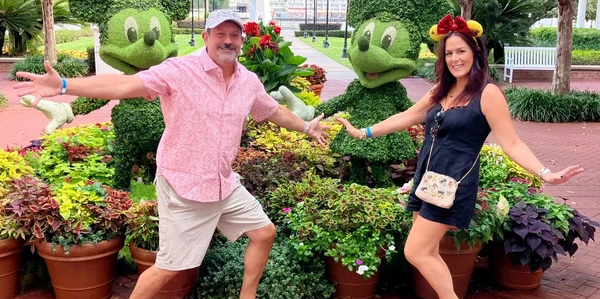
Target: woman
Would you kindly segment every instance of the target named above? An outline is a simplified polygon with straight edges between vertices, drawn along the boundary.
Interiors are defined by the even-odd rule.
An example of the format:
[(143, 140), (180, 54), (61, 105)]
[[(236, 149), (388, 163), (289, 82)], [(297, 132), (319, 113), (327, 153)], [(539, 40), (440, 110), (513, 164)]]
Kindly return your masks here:
[[(451, 274), (439, 253), (439, 243), (450, 227), (468, 228), (475, 208), (479, 181), (479, 153), (489, 133), (493, 132), (504, 152), (517, 163), (549, 184), (559, 184), (586, 170), (580, 166), (571, 166), (555, 174), (545, 167), (519, 138), (514, 130), (505, 97), (501, 89), (490, 81), (485, 47), (481, 37), (482, 31), (481, 25), (474, 21), (467, 22), (458, 16), (455, 21), (448, 15), (432, 28), (430, 35), (436, 40), (440, 41), (438, 59), (436, 63), (436, 77), (438, 84), (418, 102), (406, 111), (395, 115), (369, 128), (357, 129), (344, 119), (337, 119), (345, 128), (346, 132), (355, 138), (374, 138), (401, 130), (426, 121), (426, 138), (419, 156), (417, 170), (407, 209), (413, 212), (413, 225), (408, 237), (404, 251), (407, 260), (418, 269), (436, 291), (440, 299), (458, 298), (454, 292)], [(416, 191), (426, 170), (449, 176), (460, 183), (450, 207), (443, 207), (432, 200), (425, 201), (416, 196)]]

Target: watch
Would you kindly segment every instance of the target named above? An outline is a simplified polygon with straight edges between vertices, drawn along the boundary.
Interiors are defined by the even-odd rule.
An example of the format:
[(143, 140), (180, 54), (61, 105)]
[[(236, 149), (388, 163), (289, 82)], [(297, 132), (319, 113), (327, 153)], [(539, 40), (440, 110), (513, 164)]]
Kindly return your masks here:
[(551, 172), (548, 168), (544, 167), (545, 168), (542, 168), (539, 174), (539, 178), (543, 181), (545, 182), (545, 180), (541, 177), (544, 177), (542, 176), (548, 173), (552, 173)]

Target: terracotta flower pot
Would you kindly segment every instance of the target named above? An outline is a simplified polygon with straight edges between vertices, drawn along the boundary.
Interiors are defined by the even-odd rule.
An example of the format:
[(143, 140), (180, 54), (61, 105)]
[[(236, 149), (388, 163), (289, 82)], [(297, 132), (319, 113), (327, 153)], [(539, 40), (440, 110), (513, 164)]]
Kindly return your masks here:
[(318, 84), (316, 85), (311, 85), (311, 88), (316, 95), (320, 97), (321, 95), (322, 88), (324, 87), (324, 84)]
[[(379, 280), (380, 272), (379, 270), (374, 274), (370, 278), (366, 279), (354, 271), (350, 271), (347, 266), (335, 261), (332, 257), (327, 257), (325, 261), (326, 263), (327, 274), (329, 280), (335, 283), (335, 289), (334, 298), (345, 299), (369, 299), (375, 297), (377, 285)], [(380, 249), (377, 255), (380, 259), (385, 257), (385, 251)]]
[[(195, 287), (198, 281), (199, 268), (190, 269), (182, 271), (164, 286), (154, 298), (157, 299), (181, 299), (186, 298)], [(129, 246), (132, 258), (136, 263), (140, 275), (155, 263), (157, 252), (142, 249), (130, 243)]]
[(492, 268), (494, 280), (500, 285), (510, 289), (529, 290), (539, 288), (543, 274), (543, 272), (540, 268), (536, 272), (531, 273), (529, 265), (521, 266), (519, 265), (515, 266), (506, 254), (502, 243), (494, 243), (491, 247), (491, 255), (490, 264)]
[(4, 240), (0, 240), (0, 291), (0, 299), (13, 299), (18, 295), (19, 291), (21, 260), (21, 255), (23, 248), (23, 240), (17, 239), (8, 239)]
[[(467, 292), (478, 254), (482, 248), (482, 244), (477, 244), (471, 249), (467, 243), (461, 243), (460, 251), (456, 248), (453, 237), (445, 236), (440, 243), (440, 254), (447, 265), (452, 275), (454, 290), (458, 298), (464, 298)], [(413, 267), (414, 283), (415, 292), (420, 298), (427, 299), (437, 299), (438, 297), (435, 291), (417, 269)]]
[(121, 235), (110, 240), (98, 243), (98, 245), (88, 244), (81, 246), (71, 246), (69, 255), (65, 255), (63, 247), (59, 245), (56, 246), (56, 252), (52, 251), (50, 243), (36, 243), (35, 246), (40, 256), (44, 258), (50, 277), (56, 297), (56, 299), (74, 299), (87, 298), (102, 299), (111, 297), (112, 287), (113, 281), (115, 277), (116, 265), (118, 253), (124, 245), (124, 239)]

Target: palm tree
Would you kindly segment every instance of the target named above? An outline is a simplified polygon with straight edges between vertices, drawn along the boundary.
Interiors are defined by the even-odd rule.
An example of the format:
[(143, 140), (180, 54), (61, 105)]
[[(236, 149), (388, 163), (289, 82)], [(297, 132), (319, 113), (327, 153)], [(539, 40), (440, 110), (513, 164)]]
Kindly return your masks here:
[(4, 48), (5, 34), (8, 31), (10, 43), (17, 54), (22, 54), (27, 50), (26, 46), (28, 41), (40, 38), (42, 34), (42, 27), (39, 21), (41, 18), (41, 10), (36, 4), (34, 0), (0, 0), (0, 49)]
[[(548, 12), (555, 3), (554, 0), (474, 0), (472, 10), (472, 19), (477, 20), (484, 27), (484, 36), (488, 53), (494, 49), (494, 62), (501, 62), (504, 57), (504, 45), (510, 45), (514, 46), (531, 44), (527, 37), (529, 31), (532, 25), (539, 20), (547, 16)], [(456, 0), (450, 0), (450, 2), (455, 14), (460, 14), (461, 9)]]

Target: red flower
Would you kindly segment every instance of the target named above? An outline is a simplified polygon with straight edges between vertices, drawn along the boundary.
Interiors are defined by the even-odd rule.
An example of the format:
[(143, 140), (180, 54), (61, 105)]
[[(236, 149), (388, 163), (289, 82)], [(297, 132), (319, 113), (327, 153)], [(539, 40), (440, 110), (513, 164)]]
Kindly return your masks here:
[(271, 43), (272, 37), (270, 35), (266, 35), (261, 37), (259, 43), (260, 47), (264, 49), (269, 43), (270, 41)]
[(254, 22), (250, 22), (246, 24), (245, 23), (244, 28), (245, 34), (250, 37), (256, 36), (260, 36), (260, 30), (258, 24)]
[(269, 21), (269, 25), (271, 26), (275, 26), (276, 25), (274, 21)]
[(281, 29), (280, 27), (276, 26), (274, 28), (274, 32), (278, 35), (280, 35)]

